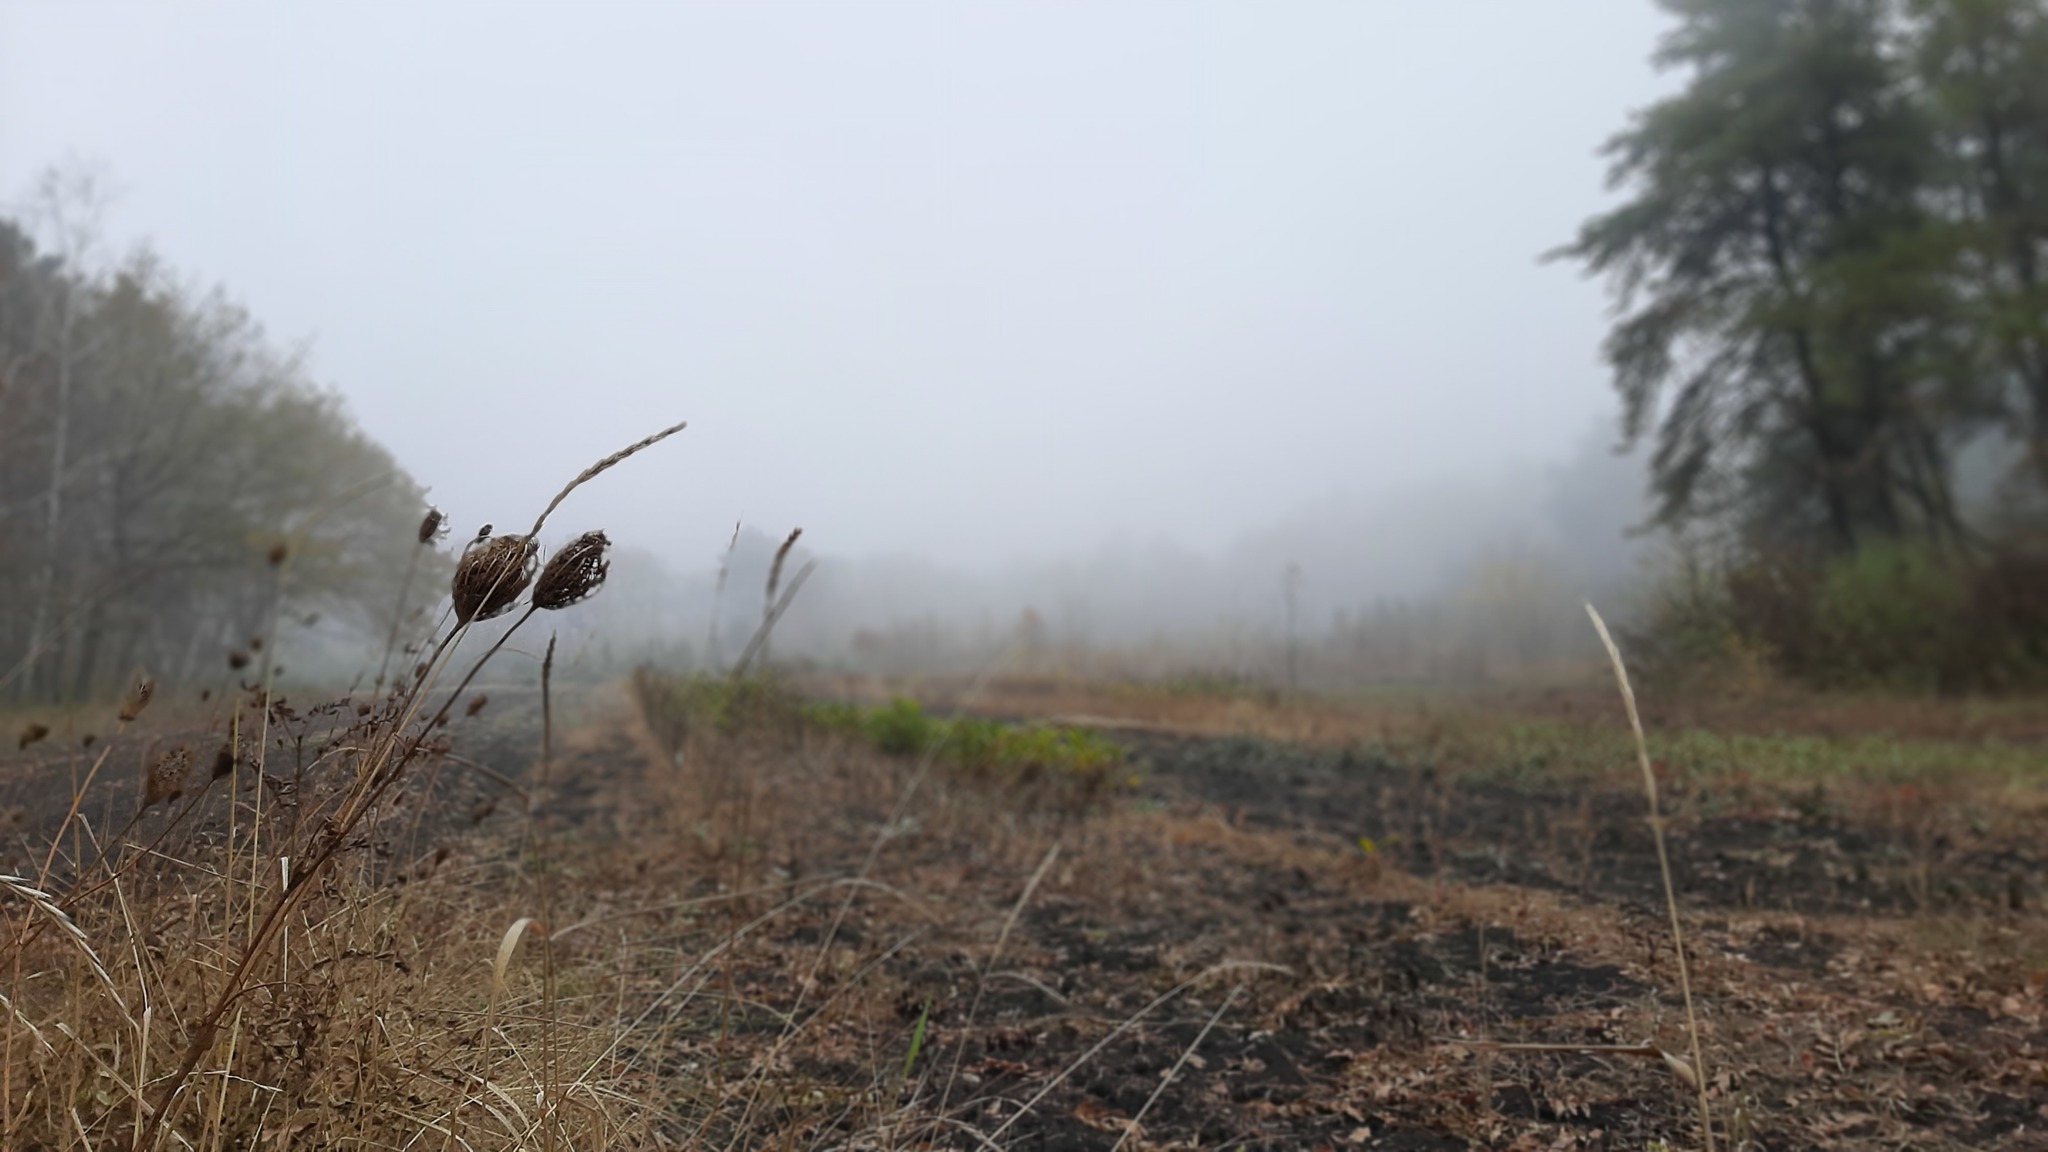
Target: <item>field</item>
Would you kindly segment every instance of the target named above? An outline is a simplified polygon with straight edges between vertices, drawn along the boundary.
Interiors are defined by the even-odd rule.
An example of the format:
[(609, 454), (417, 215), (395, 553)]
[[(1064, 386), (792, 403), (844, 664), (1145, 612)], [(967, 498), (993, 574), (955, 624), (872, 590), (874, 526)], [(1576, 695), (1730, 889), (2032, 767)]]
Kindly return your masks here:
[[(155, 1147), (1610, 1148), (1701, 1147), (1684, 1011), (1643, 795), (1618, 705), (1599, 691), (1290, 701), (1207, 686), (709, 681), (655, 676), (554, 688), (544, 703), (532, 684), (496, 682), (306, 896), (198, 1054)], [(1650, 710), (1718, 1147), (2035, 1148), (2048, 1132), (2048, 891), (2038, 710), (1811, 700), (1796, 709)], [(83, 749), (80, 712), (10, 758), (1, 795), (16, 889), (8, 910), (7, 1148), (129, 1146), (139, 1138), (262, 907), (286, 888), (275, 860), (308, 851), (296, 814), (252, 844), (260, 804), (311, 802), (329, 729), (359, 722), (354, 707), (278, 719), (263, 780), (152, 801), (148, 769), (176, 746), (203, 750), (228, 720), (218, 703), (171, 702)], [(48, 843), (93, 761), (104, 765), (54, 854)], [(881, 702), (906, 690), (927, 703), (910, 722)], [(955, 724), (958, 707), (1002, 720)]]

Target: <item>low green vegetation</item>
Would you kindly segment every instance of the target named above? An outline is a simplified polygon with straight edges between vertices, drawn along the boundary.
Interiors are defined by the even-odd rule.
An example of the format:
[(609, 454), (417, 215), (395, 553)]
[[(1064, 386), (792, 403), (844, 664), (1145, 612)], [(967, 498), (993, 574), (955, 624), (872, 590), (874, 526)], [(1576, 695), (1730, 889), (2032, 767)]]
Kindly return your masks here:
[(970, 771), (1009, 774), (1047, 772), (1104, 784), (1124, 761), (1123, 748), (1102, 736), (1084, 728), (1044, 723), (1013, 723), (971, 716), (935, 717), (914, 699), (898, 695), (885, 705), (869, 707), (841, 702), (815, 702), (804, 705), (804, 716), (813, 725), (862, 737), (887, 754), (900, 755), (935, 753), (939, 760)]
[[(1994, 740), (1973, 741), (1902, 738), (1879, 732), (1840, 736), (1750, 733), (1690, 728), (1646, 733), (1650, 756), (1668, 778), (1716, 788), (1741, 783), (1804, 785), (1843, 782), (1923, 785), (1950, 781), (2012, 786), (2048, 779), (2048, 765), (2037, 748)], [(1449, 723), (1427, 735), (1394, 743), (1391, 752), (1402, 761), (1424, 760), (1531, 782), (1551, 781), (1567, 785), (1606, 773), (1635, 771), (1635, 748), (1626, 728), (1541, 718), (1490, 719), (1474, 716)]]
[(1124, 748), (1098, 733), (1081, 727), (1040, 722), (1013, 722), (963, 715), (947, 717), (930, 714), (917, 699), (899, 695), (883, 706), (803, 699), (781, 682), (765, 678), (736, 679), (710, 675), (667, 676), (644, 669), (635, 676), (635, 688), (649, 722), (662, 730), (655, 734), (671, 747), (681, 747), (691, 733), (733, 734), (768, 727), (829, 732), (859, 740), (890, 756), (934, 755), (936, 761), (959, 772), (1003, 784), (1033, 784), (1072, 789), (1089, 797), (1118, 781), (1125, 764)]

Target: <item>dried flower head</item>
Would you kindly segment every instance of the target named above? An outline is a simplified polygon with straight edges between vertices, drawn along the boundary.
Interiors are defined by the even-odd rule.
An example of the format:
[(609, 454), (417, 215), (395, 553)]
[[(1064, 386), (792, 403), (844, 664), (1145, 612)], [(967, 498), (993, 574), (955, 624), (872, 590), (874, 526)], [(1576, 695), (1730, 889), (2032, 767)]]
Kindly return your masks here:
[(419, 544), (424, 545), (435, 542), (445, 536), (448, 530), (447, 518), (439, 509), (430, 506), (419, 526), (417, 539)]
[(191, 748), (182, 744), (161, 755), (148, 771), (142, 807), (146, 809), (160, 802), (175, 800), (182, 795), (183, 786), (191, 767)]
[(601, 530), (583, 533), (561, 548), (546, 564), (536, 585), (533, 600), (536, 607), (549, 610), (559, 610), (585, 600), (597, 591), (608, 575), (609, 563), (605, 556), (610, 541)]
[(119, 713), (119, 718), (124, 722), (132, 722), (146, 709), (154, 693), (154, 681), (146, 675), (141, 675), (134, 683), (124, 701)]
[(489, 538), (466, 550), (458, 562), (452, 583), (452, 597), (458, 623), (489, 619), (508, 611), (532, 580), (538, 550), (528, 537), (510, 535)]
[(18, 750), (24, 749), (48, 736), (50, 731), (47, 725), (37, 722), (30, 722), (22, 730), (19, 737)]

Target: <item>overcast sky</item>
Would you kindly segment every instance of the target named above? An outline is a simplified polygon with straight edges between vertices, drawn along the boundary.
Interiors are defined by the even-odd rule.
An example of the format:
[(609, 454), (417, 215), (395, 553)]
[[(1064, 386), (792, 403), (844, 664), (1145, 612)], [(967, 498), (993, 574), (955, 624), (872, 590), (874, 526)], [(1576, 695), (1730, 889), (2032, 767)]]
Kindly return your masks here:
[(1646, 63), (1663, 20), (1647, 0), (1356, 0), (1291, 3), (360, 4), (0, 3), (0, 196), (21, 195), (39, 169), (75, 156), (116, 175), (115, 247), (146, 238), (181, 272), (228, 288), (283, 342), (311, 341), (313, 370), (468, 529), (521, 522), (588, 461), (678, 418), (691, 430), (582, 494), (555, 519), (696, 563), (718, 552), (736, 516), (842, 555), (917, 551), (979, 566), (1087, 550), (1115, 537), (1162, 538), (1210, 551), (1300, 507), (1566, 456), (1613, 406), (1597, 351), (1606, 316), (1601, 286), (1537, 258), (1608, 201), (1597, 145), (1670, 84)]

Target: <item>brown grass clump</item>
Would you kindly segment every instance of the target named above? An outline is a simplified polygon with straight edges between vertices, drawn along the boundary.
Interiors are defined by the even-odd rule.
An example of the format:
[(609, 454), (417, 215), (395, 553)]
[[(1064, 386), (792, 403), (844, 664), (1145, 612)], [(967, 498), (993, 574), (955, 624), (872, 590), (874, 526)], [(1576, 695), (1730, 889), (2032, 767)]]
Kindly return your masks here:
[(591, 531), (580, 535), (556, 552), (543, 568), (535, 587), (533, 602), (535, 607), (544, 610), (559, 610), (581, 602), (595, 593), (607, 577), (610, 565), (605, 557), (610, 543), (603, 531)]
[(491, 619), (510, 610), (532, 580), (538, 551), (530, 537), (510, 535), (485, 539), (463, 553), (457, 564), (451, 587), (454, 610), (459, 624)]

